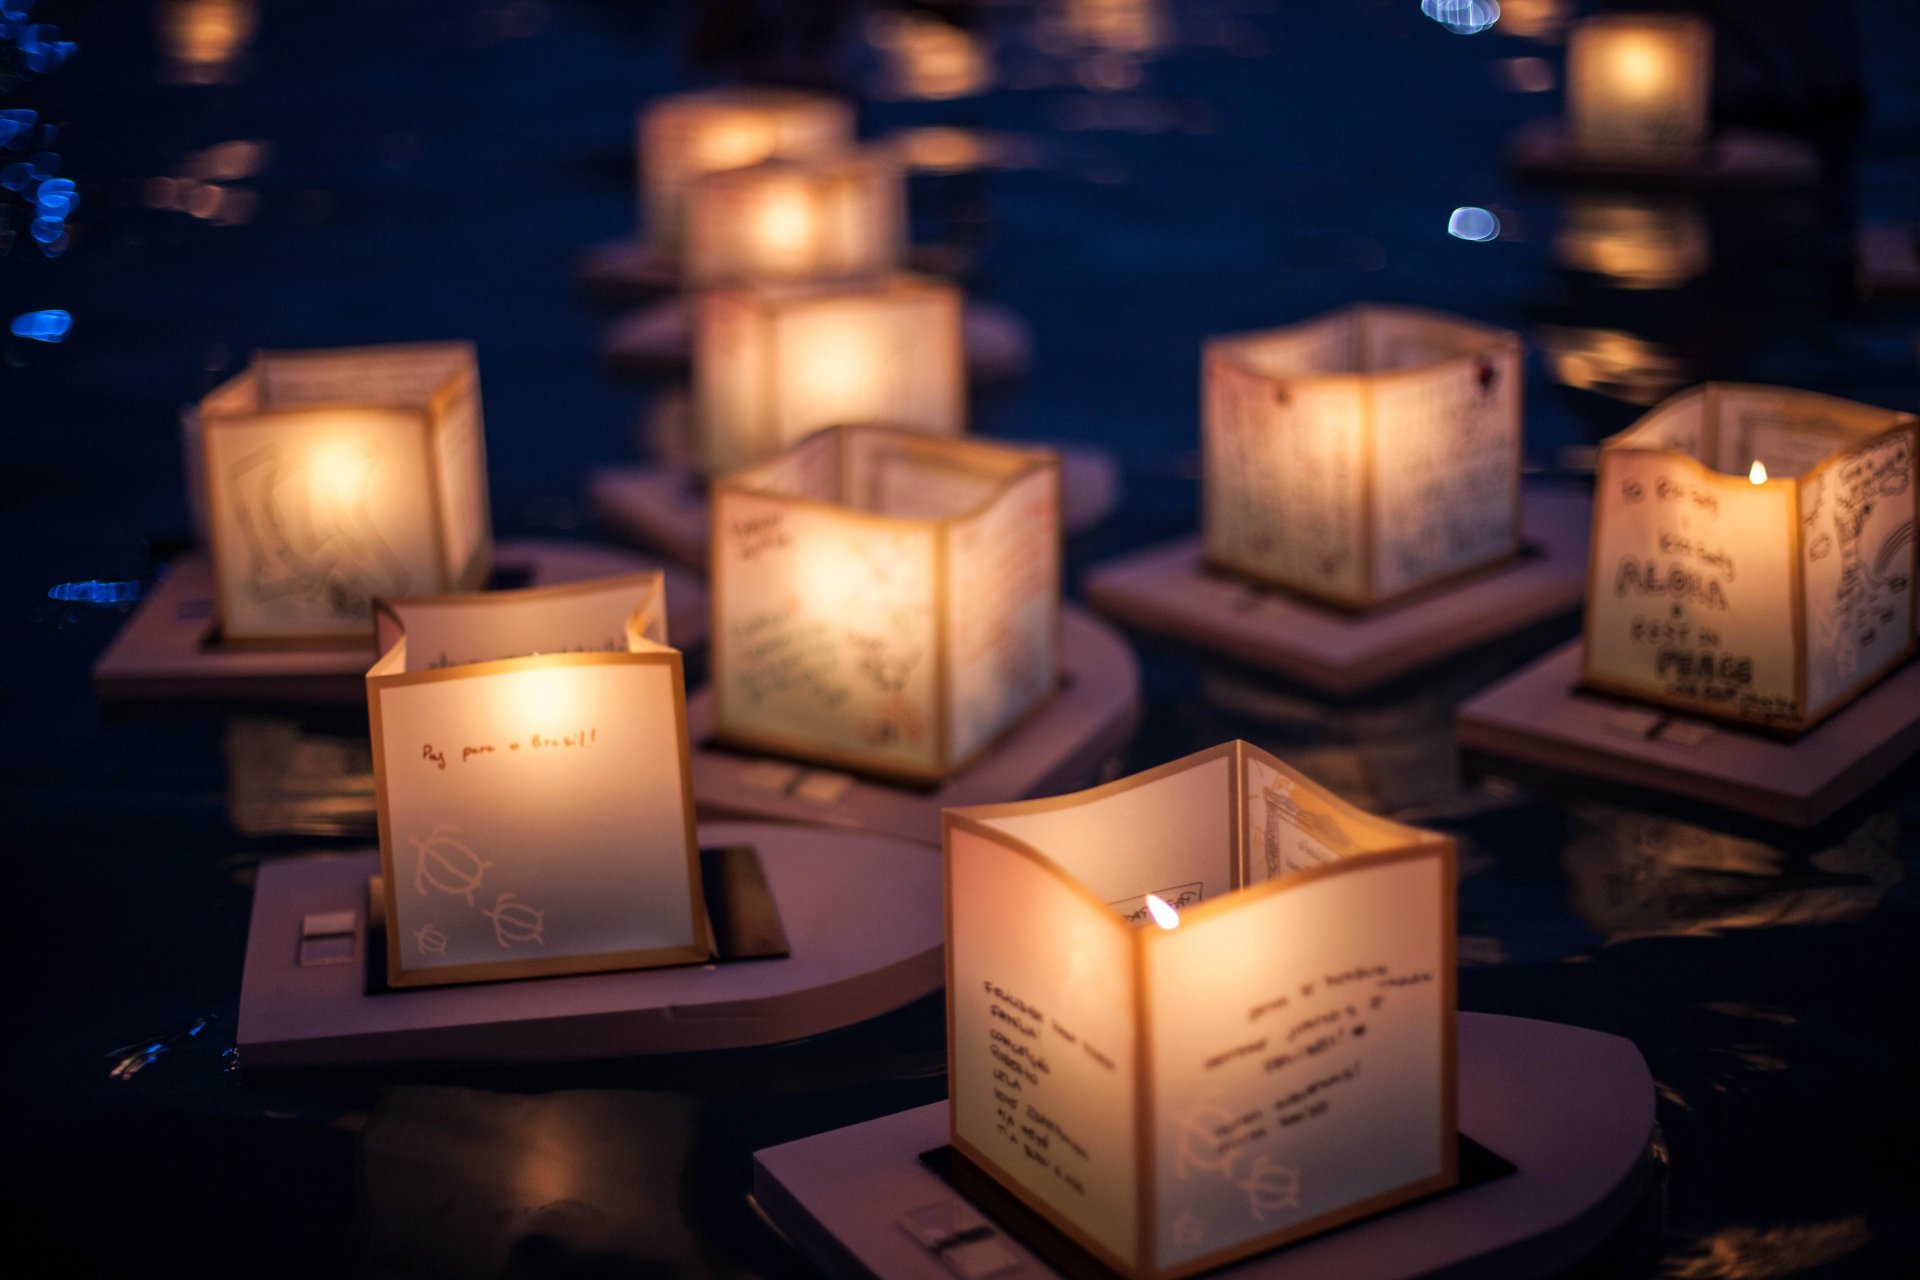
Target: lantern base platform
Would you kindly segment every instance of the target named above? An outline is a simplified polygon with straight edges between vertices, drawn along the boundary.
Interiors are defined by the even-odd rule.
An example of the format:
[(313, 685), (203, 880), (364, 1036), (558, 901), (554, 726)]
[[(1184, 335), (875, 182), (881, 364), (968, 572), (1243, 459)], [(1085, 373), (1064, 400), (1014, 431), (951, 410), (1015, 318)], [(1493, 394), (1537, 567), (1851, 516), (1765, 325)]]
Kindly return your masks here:
[(682, 267), (679, 259), (656, 249), (637, 236), (631, 236), (591, 244), (576, 257), (572, 273), (578, 287), (588, 295), (612, 302), (629, 302), (655, 293), (678, 291), (682, 282)]
[[(293, 1069), (415, 1064), (484, 1064), (576, 1061), (768, 1045), (823, 1033), (880, 1015), (937, 991), (944, 981), (940, 859), (931, 849), (897, 839), (761, 824), (701, 824), (700, 845), (754, 845), (787, 935), (789, 956), (729, 963), (366, 993), (368, 879), (381, 869), (377, 852), (268, 862), (259, 871), (238, 1014), (238, 1052), (245, 1069)], [(335, 933), (336, 951), (314, 951), (309, 921), (340, 924), (351, 916), (351, 932)]]
[[(645, 377), (682, 371), (690, 363), (692, 350), (691, 305), (686, 295), (670, 297), (613, 322), (606, 330), (601, 346), (602, 366), (617, 376)], [(975, 382), (1004, 381), (1023, 375), (1031, 362), (1031, 339), (1026, 325), (1016, 314), (997, 304), (969, 298), (965, 304), (961, 327), (967, 376)]]
[[(216, 634), (212, 566), (205, 553), (190, 552), (175, 558), (93, 666), (93, 681), (98, 702), (114, 710), (193, 703), (221, 707), (272, 705), (327, 706), (365, 704), (365, 672), (377, 658), (370, 629), (366, 643), (304, 648), (247, 648), (222, 646)], [(614, 548), (585, 543), (528, 539), (496, 543), (494, 585), (505, 587), (546, 586), (664, 568), (670, 636), (683, 650), (704, 643), (709, 617), (705, 585), (684, 571)]]
[(1139, 669), (1126, 643), (1109, 628), (1073, 606), (1063, 606), (1061, 632), (1063, 685), (1052, 698), (977, 759), (934, 788), (918, 788), (850, 775), (837, 769), (739, 751), (713, 742), (713, 695), (710, 687), (688, 698), (688, 721), (693, 744), (692, 783), (697, 807), (703, 816), (752, 818), (865, 830), (930, 843), (939, 842), (942, 808), (1016, 800), (1078, 789), (1097, 780), (1105, 765), (1129, 740), (1141, 713)]
[(1815, 148), (1804, 140), (1787, 135), (1740, 129), (1723, 129), (1699, 152), (1677, 159), (1654, 155), (1623, 154), (1600, 156), (1581, 152), (1561, 120), (1546, 120), (1526, 124), (1511, 137), (1507, 152), (1508, 165), (1520, 178), (1580, 185), (1604, 185), (1738, 191), (1795, 189), (1817, 185), (1822, 168)]
[[(688, 466), (664, 464), (597, 468), (588, 479), (589, 504), (598, 523), (613, 536), (662, 553), (680, 563), (704, 572), (708, 566), (710, 533), (708, 496), (703, 478)], [(1119, 467), (1111, 454), (1097, 447), (1044, 443), (1061, 456), (1062, 530), (1071, 537), (1095, 528), (1110, 515), (1120, 500)]]
[(1147, 550), (1093, 569), (1083, 582), (1086, 598), (1102, 611), (1139, 630), (1187, 642), (1337, 696), (1357, 694), (1500, 637), (1579, 609), (1584, 597), (1591, 505), (1584, 493), (1530, 485), (1523, 490), (1523, 557), (1368, 613), (1345, 612), (1206, 568), (1198, 536)]
[(1856, 242), (1858, 283), (1862, 296), (1908, 295), (1920, 294), (1920, 225), (1904, 224), (1865, 224), (1858, 230)]
[(1457, 735), (1462, 748), (1532, 765), (1667, 794), (1799, 828), (1815, 826), (1890, 774), (1920, 748), (1920, 661), (1908, 663), (1808, 732), (1791, 742), (1578, 688), (1583, 647), (1577, 640), (1550, 653), (1463, 703), (1457, 715)]
[[(1594, 1254), (1642, 1207), (1652, 1212), (1659, 1167), (1650, 1149), (1655, 1135), (1654, 1092), (1648, 1067), (1635, 1047), (1624, 1039), (1584, 1029), (1506, 1016), (1462, 1013), (1457, 1021), (1459, 1125), (1463, 1132), (1515, 1166), (1515, 1171), (1224, 1267), (1218, 1274), (1250, 1278), (1400, 1280), (1444, 1274), (1507, 1277), (1553, 1275)], [(1027, 1276), (1077, 1275), (1044, 1259), (964, 1200), (919, 1155), (949, 1142), (949, 1104), (938, 1103), (755, 1153), (753, 1198), (790, 1243), (834, 1280), (929, 1280), (949, 1274), (935, 1254), (902, 1226), (909, 1215), (951, 1219), (949, 1234), (973, 1228), (982, 1231), (970, 1254), (994, 1254)], [(952, 1276), (992, 1275), (987, 1266), (971, 1271), (954, 1258)]]

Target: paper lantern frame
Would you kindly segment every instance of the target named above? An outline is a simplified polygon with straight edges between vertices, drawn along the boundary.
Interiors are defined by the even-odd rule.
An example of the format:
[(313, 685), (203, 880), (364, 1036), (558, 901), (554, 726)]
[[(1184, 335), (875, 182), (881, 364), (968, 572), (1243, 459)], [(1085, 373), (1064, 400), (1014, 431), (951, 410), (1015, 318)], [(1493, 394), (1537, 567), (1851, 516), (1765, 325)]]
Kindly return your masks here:
[[(967, 396), (962, 293), (949, 282), (903, 274), (868, 283), (722, 288), (701, 292), (694, 299), (694, 407), (700, 467), (711, 476), (764, 462), (813, 431), (868, 421), (945, 437), (965, 432)], [(863, 411), (807, 412), (792, 383), (822, 363), (815, 352), (806, 360), (782, 356), (783, 343), (806, 344), (809, 328), (819, 343), (819, 327), (867, 322), (911, 326), (926, 333), (909, 341), (923, 367), (908, 381), (925, 400), (918, 414), (899, 403), (899, 388), (878, 384), (861, 398), (872, 401)], [(840, 358), (868, 370), (887, 362), (875, 352), (862, 350)]]
[[(1634, 426), (1601, 442), (1583, 634), (1581, 684), (1594, 691), (1787, 736), (1806, 731), (1867, 691), (1920, 650), (1914, 635), (1920, 593), (1913, 521), (1920, 521), (1920, 421), (1913, 416), (1804, 391), (1744, 384), (1707, 383), (1661, 402)], [(1626, 591), (1650, 597), (1667, 593), (1671, 569), (1686, 570), (1676, 559), (1662, 572), (1655, 558), (1671, 558), (1658, 545), (1666, 530), (1631, 550), (1615, 545), (1629, 486), (1638, 485), (1636, 501), (1680, 500), (1682, 492), (1720, 506), (1764, 496), (1784, 503), (1777, 536), (1767, 538), (1786, 570), (1786, 598), (1779, 614), (1746, 624), (1741, 634), (1718, 626), (1715, 641), (1687, 655), (1688, 670), (1710, 651), (1719, 657), (1718, 631), (1737, 639), (1785, 633), (1792, 669), (1786, 685), (1790, 705), (1782, 712), (1774, 694), (1752, 712), (1727, 711), (1725, 698), (1678, 694), (1609, 669), (1597, 653), (1637, 603)], [(1870, 465), (1876, 455), (1889, 452), (1904, 474), (1904, 506), (1910, 513), (1903, 542), (1898, 526), (1874, 555), (1888, 573), (1904, 569), (1906, 600), (1893, 624), (1905, 638), (1898, 651), (1867, 669), (1840, 674), (1837, 686), (1812, 703), (1809, 565), (1831, 553), (1809, 536), (1806, 518), (1819, 513), (1820, 493), (1826, 480), (1844, 481), (1849, 468)], [(1822, 458), (1803, 470), (1775, 465), (1762, 485), (1750, 479), (1750, 463), (1766, 462), (1753, 442), (1754, 427), (1732, 418), (1743, 410), (1790, 416), (1802, 425), (1785, 427), (1832, 443)], [(1658, 484), (1672, 489), (1649, 494), (1644, 478), (1628, 474), (1630, 468), (1660, 466)], [(1710, 688), (1739, 678), (1738, 661), (1702, 678)], [(1686, 599), (1671, 602), (1677, 623), (1695, 624), (1685, 612)], [(1711, 605), (1715, 583), (1699, 578), (1699, 591)], [(1680, 638), (1659, 642), (1678, 656)], [(1623, 555), (1622, 566), (1609, 567), (1602, 557)], [(1624, 559), (1636, 559), (1630, 582)]]
[[(956, 919), (955, 836), (977, 837), (1033, 865), (1120, 930), (1127, 930), (1132, 979), (1132, 1110), (1135, 1200), (1132, 1216), (1135, 1262), (1130, 1263), (998, 1167), (998, 1163), (963, 1135), (962, 1089), (951, 1085), (949, 1135), (953, 1150), (1024, 1206), (1101, 1263), (1130, 1280), (1178, 1280), (1239, 1261), (1446, 1190), (1458, 1183), (1457, 1110), (1457, 847), (1450, 837), (1403, 826), (1353, 808), (1251, 744), (1235, 740), (1083, 792), (1030, 801), (946, 810), (942, 816), (946, 920), (948, 1070), (950, 1082), (961, 1080), (961, 1038), (956, 999), (963, 986)], [(1344, 873), (1433, 861), (1438, 886), (1437, 967), (1433, 977), (1439, 991), (1438, 1173), (1331, 1211), (1168, 1266), (1158, 1263), (1157, 1220), (1161, 1212), (1155, 1175), (1161, 1135), (1156, 1127), (1151, 1045), (1155, 1020), (1146, 977), (1150, 950), (1282, 894), (1300, 891)], [(1236, 858), (1235, 881), (1228, 893), (1180, 908), (1175, 930), (1130, 923), (1078, 876), (1032, 844), (992, 827), (994, 820), (1056, 813), (1099, 803), (1222, 759), (1228, 761), (1226, 803)], [(1360, 825), (1406, 835), (1406, 843), (1279, 874), (1253, 885), (1244, 881), (1253, 855), (1246, 826), (1250, 762), (1311, 791), (1318, 802)]]
[[(1578, 23), (1568, 35), (1566, 66), (1568, 127), (1578, 150), (1586, 155), (1689, 159), (1707, 146), (1713, 54), (1713, 27), (1705, 18), (1675, 13), (1619, 13), (1592, 16)], [(1612, 63), (1622, 42), (1637, 40), (1663, 46), (1666, 67), (1680, 80), (1668, 106), (1679, 122), (1661, 132), (1667, 136), (1650, 135), (1643, 120), (1630, 120), (1624, 130), (1613, 123), (1620, 110), (1618, 68)]]
[[(843, 768), (880, 779), (922, 786), (938, 783), (991, 750), (1039, 711), (1058, 686), (1061, 658), (1060, 464), (1052, 453), (966, 439), (943, 439), (877, 425), (826, 428), (807, 437), (777, 460), (724, 477), (713, 485), (710, 505), (714, 621), (710, 646), (716, 740), (730, 745)], [(728, 692), (736, 644), (731, 632), (730, 528), (742, 508), (793, 510), (821, 518), (827, 530), (850, 535), (847, 545), (903, 531), (925, 537), (932, 547), (926, 572), (932, 612), (931, 707), (924, 708), (933, 755), (921, 765), (882, 752), (834, 746), (754, 725), (739, 712)], [(955, 660), (952, 591), (955, 534), (964, 526), (1005, 510), (1035, 477), (1046, 476), (1048, 523), (1035, 541), (1048, 552), (1046, 668), (1038, 675), (1034, 697), (964, 752), (953, 752)], [(851, 457), (859, 446), (890, 449), (913, 462), (975, 472), (995, 485), (990, 500), (943, 517), (884, 514), (852, 505)], [(826, 497), (793, 492), (789, 468), (797, 466), (825, 478)]]
[[(384, 415), (386, 428), (413, 432), (422, 455), (425, 492), (417, 496), (426, 507), (434, 553), (429, 575), (415, 590), (476, 590), (491, 572), (493, 546), (476, 354), (471, 343), (421, 343), (379, 347), (257, 352), (248, 368), (204, 397), (196, 414), (198, 460), (221, 643), (234, 647), (271, 648), (366, 645), (372, 634), (372, 591), (367, 592), (369, 613), (326, 626), (245, 624), (237, 590), (245, 554), (223, 531), (233, 510), (251, 527), (237, 498), (238, 481), (226, 471), (248, 458), (230, 459), (229, 439), (248, 431), (298, 432), (304, 423), (355, 415), (367, 422)], [(460, 448), (459, 432), (471, 432), (468, 475), (455, 474), (461, 456), (446, 457), (448, 441)], [(314, 394), (313, 387), (345, 381), (366, 388), (359, 395)], [(452, 490), (467, 486), (465, 504), (455, 507)], [(462, 559), (456, 545), (464, 539), (473, 549)], [(297, 402), (280, 408), (283, 395)]]
[[(695, 181), (690, 191), (684, 266), (689, 285), (700, 287), (745, 283), (817, 283), (883, 277), (898, 270), (906, 250), (904, 172), (891, 156), (874, 148), (807, 160), (772, 159), (756, 165), (712, 173)], [(794, 225), (786, 230), (791, 243), (769, 246), (766, 219), (774, 207), (785, 206)]]
[[(1362, 611), (1396, 603), (1475, 574), (1518, 555), (1522, 542), (1521, 475), (1524, 451), (1523, 343), (1517, 334), (1447, 314), (1410, 307), (1363, 303), (1334, 310), (1290, 326), (1209, 338), (1203, 347), (1202, 550), (1208, 566), (1344, 610)], [(1459, 383), (1464, 376), (1476, 379), (1483, 393), (1504, 397), (1486, 408), (1504, 418), (1494, 428), (1508, 438), (1500, 466), (1505, 487), (1503, 533), (1483, 551), (1430, 568), (1389, 574), (1382, 531), (1382, 458), (1392, 447), (1382, 444), (1381, 395)], [(1313, 572), (1261, 558), (1254, 537), (1240, 532), (1232, 509), (1273, 509), (1281, 503), (1251, 471), (1233, 463), (1227, 435), (1234, 404), (1326, 403), (1337, 396), (1347, 399), (1319, 429), (1322, 447), (1354, 451), (1333, 464), (1349, 473), (1350, 501), (1335, 496), (1328, 520), (1352, 522), (1340, 559), (1354, 565), (1336, 570), (1346, 586), (1328, 585), (1335, 574)], [(1270, 417), (1250, 447), (1266, 449), (1316, 427)], [(1440, 351), (1412, 360), (1396, 359), (1395, 347), (1416, 340)], [(1276, 349), (1289, 353), (1283, 365), (1261, 363)], [(1291, 523), (1317, 523), (1310, 511)], [(1357, 411), (1353, 429), (1339, 419)], [(1424, 424), (1406, 423), (1406, 430), (1425, 430)], [(1389, 575), (1400, 580), (1382, 588)]]
[[(852, 145), (855, 135), (854, 107), (843, 99), (803, 90), (756, 86), (725, 86), (664, 96), (651, 101), (637, 114), (636, 135), (639, 157), (639, 194), (647, 240), (657, 252), (677, 259), (684, 244), (689, 187), (700, 176), (778, 158), (805, 159), (826, 155)], [(723, 156), (712, 156), (711, 129), (734, 131)]]
[[(716, 949), (704, 901), (693, 792), (682, 654), (666, 645), (665, 576), (657, 571), (627, 577), (501, 592), (448, 594), (381, 601), (378, 606), (383, 632), (399, 636), (366, 676), (382, 875), (380, 885), (387, 931), (387, 983), (395, 989), (557, 976), (710, 962)], [(677, 747), (680, 834), (685, 852), (689, 945), (641, 947), (546, 957), (529, 956), (488, 963), (406, 968), (402, 962), (398, 876), (382, 700), (388, 691), (454, 682), (483, 681), (538, 672), (567, 672), (613, 666), (659, 671), (670, 686), (673, 715), (671, 739)], [(626, 652), (553, 652), (469, 662), (415, 671), (408, 670), (403, 615), (410, 606), (489, 609), (540, 605), (593, 593), (637, 587), (643, 595), (625, 625)]]

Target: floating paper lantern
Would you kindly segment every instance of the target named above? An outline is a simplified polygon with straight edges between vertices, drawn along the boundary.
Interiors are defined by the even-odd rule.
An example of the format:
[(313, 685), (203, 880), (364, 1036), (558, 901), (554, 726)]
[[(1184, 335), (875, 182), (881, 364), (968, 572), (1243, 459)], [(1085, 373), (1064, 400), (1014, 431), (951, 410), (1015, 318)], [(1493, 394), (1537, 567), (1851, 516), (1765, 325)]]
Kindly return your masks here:
[(904, 247), (904, 179), (898, 164), (880, 153), (868, 151), (809, 161), (778, 160), (706, 176), (692, 186), (687, 234), (686, 273), (690, 283), (699, 287), (725, 283), (807, 283), (887, 275), (898, 267)]
[(661, 574), (654, 573), (548, 588), (380, 601), (382, 656), (367, 678), (382, 863), (389, 985), (405, 987), (702, 962), (713, 956), (694, 828), (681, 657), (668, 646)]
[(682, 248), (685, 204), (691, 184), (702, 175), (748, 166), (774, 158), (801, 159), (821, 157), (850, 146), (854, 139), (853, 107), (841, 99), (799, 90), (735, 86), (671, 95), (654, 100), (640, 114), (638, 124), (640, 195), (649, 241), (658, 252), (677, 258)]
[(1736, 384), (1707, 384), (1669, 399), (1600, 449), (1582, 678), (1591, 687), (1710, 716), (1786, 731), (1804, 730), (1858, 695), (1915, 652), (1916, 421), (1914, 416), (1802, 391)]
[(696, 296), (694, 324), (694, 401), (703, 468), (713, 475), (764, 461), (816, 429), (854, 423), (879, 423), (940, 435), (958, 435), (965, 427), (965, 370), (962, 343), (962, 295), (955, 286), (935, 280), (899, 275), (872, 283), (832, 286), (717, 289)]
[(1360, 304), (1294, 326), (1211, 339), (1204, 353), (1204, 548), (1209, 563), (1347, 609), (1371, 607), (1515, 555), (1520, 539), (1522, 345), (1517, 335), (1439, 313)]
[(1620, 14), (1590, 18), (1577, 24), (1569, 37), (1567, 59), (1569, 129), (1577, 148), (1586, 154), (1634, 157), (1685, 156), (1699, 150), (1707, 141), (1709, 92), (1712, 64), (1712, 27), (1697, 17), (1661, 14)]
[(196, 426), (223, 643), (364, 643), (371, 635), (373, 597), (478, 588), (489, 573), (492, 545), (477, 364), (470, 344), (409, 344), (319, 351), (259, 352), (247, 370), (209, 394), (199, 406)]
[(1234, 741), (1087, 792), (1021, 803), (948, 810), (942, 815), (947, 877), (949, 1062), (952, 1144), (959, 1156), (1119, 1274), (1144, 1280), (1191, 1275), (1455, 1184), (1454, 844), (1446, 837), (1387, 822), (1352, 808), (1257, 748)]
[(872, 427), (849, 427), (817, 432), (774, 462), (726, 477), (712, 489), (712, 531), (715, 625), (712, 656), (717, 736), (730, 743), (916, 782), (937, 781), (970, 760), (1054, 693), (1059, 673), (1059, 467), (1051, 453)]
[(1551, 240), (1555, 257), (1565, 267), (1598, 275), (1626, 289), (1672, 289), (1703, 273), (1711, 263), (1711, 246), (1704, 214), (1696, 202), (1604, 194), (1573, 193), (1564, 202), (1562, 222)]

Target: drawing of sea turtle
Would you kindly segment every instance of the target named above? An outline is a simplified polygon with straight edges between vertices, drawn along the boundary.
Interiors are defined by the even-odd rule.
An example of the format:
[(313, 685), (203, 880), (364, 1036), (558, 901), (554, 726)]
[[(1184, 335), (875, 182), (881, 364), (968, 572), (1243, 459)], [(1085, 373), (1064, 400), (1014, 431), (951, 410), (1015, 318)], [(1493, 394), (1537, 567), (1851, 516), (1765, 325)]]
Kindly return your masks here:
[(510, 948), (512, 944), (529, 942), (543, 946), (544, 911), (525, 903), (513, 901), (516, 895), (510, 891), (499, 894), (494, 908), (481, 912), (494, 923), (497, 941), (502, 948)]
[(474, 904), (474, 894), (481, 887), (486, 870), (493, 865), (456, 837), (461, 829), (451, 824), (439, 824), (426, 839), (408, 838), (417, 853), (415, 882), (417, 891), (424, 896), (429, 895), (430, 889), (462, 897), (470, 907)]

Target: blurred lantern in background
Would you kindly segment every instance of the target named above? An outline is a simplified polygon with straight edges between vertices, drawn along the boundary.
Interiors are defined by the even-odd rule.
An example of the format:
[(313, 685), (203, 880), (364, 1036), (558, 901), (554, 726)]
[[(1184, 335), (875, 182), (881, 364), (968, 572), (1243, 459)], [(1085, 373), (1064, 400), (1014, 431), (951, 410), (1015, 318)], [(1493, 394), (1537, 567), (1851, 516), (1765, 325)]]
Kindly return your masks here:
[(716, 733), (725, 742), (917, 782), (936, 782), (964, 765), (1054, 693), (1059, 676), (1060, 517), (1058, 460), (1053, 453), (875, 427), (845, 427), (816, 432), (779, 458), (717, 481), (712, 493), (713, 653)]
[(1704, 19), (1682, 15), (1622, 14), (1590, 18), (1577, 24), (1569, 36), (1567, 54), (1567, 104), (1569, 131), (1579, 152), (1597, 156), (1686, 158), (1706, 145), (1712, 60), (1712, 27)]
[(1561, 221), (1552, 241), (1554, 256), (1563, 267), (1598, 275), (1626, 289), (1663, 289), (1676, 287), (1706, 272), (1712, 258), (1706, 220), (1698, 203), (1685, 200), (1574, 192), (1565, 197)]
[(726, 283), (810, 283), (886, 275), (899, 267), (905, 248), (905, 192), (903, 172), (896, 161), (879, 150), (863, 150), (814, 161), (775, 160), (704, 176), (692, 185), (686, 234), (686, 276), (695, 287)]
[(660, 253), (677, 257), (683, 245), (685, 208), (691, 184), (702, 175), (753, 165), (771, 159), (814, 159), (852, 146), (854, 139), (854, 115), (851, 105), (841, 99), (798, 90), (737, 86), (665, 96), (649, 103), (640, 113), (638, 124), (640, 195), (648, 241)]

